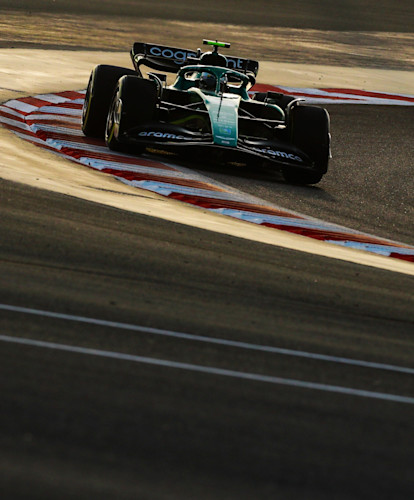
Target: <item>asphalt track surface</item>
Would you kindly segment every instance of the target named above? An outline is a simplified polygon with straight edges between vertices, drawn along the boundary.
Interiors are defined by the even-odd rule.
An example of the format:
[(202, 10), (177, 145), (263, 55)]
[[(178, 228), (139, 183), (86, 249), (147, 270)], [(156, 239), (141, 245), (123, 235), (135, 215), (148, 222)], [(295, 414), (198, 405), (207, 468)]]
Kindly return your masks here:
[(411, 0), (401, 0), (397, 2), (390, 0), (343, 0), (333, 3), (329, 0), (290, 0), (289, 4), (282, 0), (256, 0), (253, 10), (251, 0), (213, 0), (196, 3), (190, 0), (176, 0), (173, 4), (167, 0), (119, 0), (115, 2), (108, 0), (90, 0), (86, 2), (82, 0), (12, 0), (0, 0), (0, 9), (20, 9), (30, 16), (32, 12), (70, 13), (148, 18), (173, 19), (183, 21), (223, 23), (262, 26), (286, 26), (296, 28), (305, 28), (329, 30), (376, 31), (413, 32), (412, 18), (414, 13), (414, 8)]
[[(413, 277), (222, 235), (0, 180), (0, 373), (1, 387), (0, 438), (0, 497), (6, 499), (133, 499), (368, 499), (408, 499), (414, 495), (413, 380), (414, 282)], [(292, 187), (268, 174), (215, 169), (211, 164), (200, 168), (204, 174), (289, 208), (413, 245), (412, 153), (413, 113), (412, 108), (330, 106), (334, 140), (331, 170), (317, 188)]]
[[(0, 259), (0, 303), (34, 310), (1, 310), (1, 368), (2, 400), (0, 450), (2, 498), (316, 498), (409, 498), (414, 490), (412, 473), (414, 400), (412, 349), (414, 318), (412, 277), (256, 243), (118, 210), (2, 180), (1, 254)], [(337, 357), (409, 368), (411, 372), (339, 362)], [(211, 338), (278, 348), (273, 351), (206, 342)], [(203, 341), (145, 331), (146, 327), (201, 336)], [(298, 356), (294, 351), (334, 356), (328, 360)], [(18, 338), (45, 342), (41, 345), (15, 344)], [(54, 318), (47, 311), (76, 317)], [(78, 321), (80, 316), (102, 321)], [(140, 357), (126, 359), (123, 354)]]

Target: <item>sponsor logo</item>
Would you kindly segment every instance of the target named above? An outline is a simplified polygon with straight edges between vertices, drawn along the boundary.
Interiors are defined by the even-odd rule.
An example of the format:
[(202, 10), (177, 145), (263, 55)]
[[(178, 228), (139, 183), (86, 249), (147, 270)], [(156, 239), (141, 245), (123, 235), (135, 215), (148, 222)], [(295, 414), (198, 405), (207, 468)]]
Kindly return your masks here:
[(227, 135), (231, 135), (232, 133), (232, 128), (228, 127), (219, 127), (220, 132)]
[(183, 136), (170, 133), (156, 132), (152, 131), (146, 132), (148, 131), (143, 131), (138, 134), (138, 135), (142, 137), (151, 137), (163, 139), (167, 139), (184, 140), (187, 138)]
[(173, 59), (176, 64), (181, 64), (189, 58), (194, 58), (198, 55), (194, 52), (182, 50), (175, 50), (168, 48), (161, 49), (160, 47), (152, 46), (149, 51), (151, 55), (158, 57), (162, 57), (168, 59)]
[(243, 60), (238, 58), (239, 59), (235, 59), (226, 57), (227, 58), (228, 66), (231, 69), (237, 70), (243, 68)]
[(277, 157), (279, 157), (296, 161), (301, 162), (303, 162), (302, 158), (298, 156), (291, 153), (281, 152), (283, 151), (277, 151), (267, 148), (259, 149), (261, 148), (253, 148), (255, 151), (266, 154), (270, 156)]
[[(184, 50), (176, 50), (169, 48), (163, 48), (156, 46), (152, 46), (149, 51), (150, 54), (157, 57), (162, 57), (168, 59), (174, 60), (177, 65), (181, 65), (190, 58), (196, 58), (198, 53)], [(228, 67), (235, 70), (243, 68), (243, 60), (238, 58), (239, 59), (230, 58), (226, 56), (228, 63)]]
[(231, 143), (227, 138), (219, 136), (217, 136), (217, 139), (219, 139), (222, 145), (231, 145)]

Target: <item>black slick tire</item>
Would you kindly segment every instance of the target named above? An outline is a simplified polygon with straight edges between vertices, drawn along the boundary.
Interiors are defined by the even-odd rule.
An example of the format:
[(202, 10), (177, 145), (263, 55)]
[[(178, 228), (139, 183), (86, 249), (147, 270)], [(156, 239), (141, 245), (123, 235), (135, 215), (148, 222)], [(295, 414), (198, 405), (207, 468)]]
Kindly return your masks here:
[(107, 65), (98, 65), (92, 71), (90, 77), (85, 97), (82, 113), (82, 131), (87, 137), (104, 138), (105, 129), (108, 111), (110, 106), (114, 90), (119, 79), (125, 75), (136, 75), (136, 72), (127, 68)]
[(158, 93), (155, 82), (135, 76), (124, 76), (119, 81), (111, 102), (105, 132), (105, 142), (110, 149), (116, 151), (132, 151), (137, 153), (141, 152), (145, 149), (145, 145), (140, 145), (132, 146), (124, 136), (125, 132), (132, 128), (148, 122), (156, 120)]
[(330, 153), (330, 122), (328, 113), (325, 109), (314, 106), (303, 106), (294, 107), (291, 111), (289, 119), (289, 130), (291, 142), (309, 156), (314, 165), (314, 169), (309, 171), (285, 167), (282, 171), (285, 181), (296, 184), (315, 184), (319, 182), (327, 171)]
[(270, 104), (274, 104), (278, 106), (285, 111), (290, 103), (296, 99), (295, 97), (274, 92), (257, 92), (251, 99), (260, 102), (266, 102)]

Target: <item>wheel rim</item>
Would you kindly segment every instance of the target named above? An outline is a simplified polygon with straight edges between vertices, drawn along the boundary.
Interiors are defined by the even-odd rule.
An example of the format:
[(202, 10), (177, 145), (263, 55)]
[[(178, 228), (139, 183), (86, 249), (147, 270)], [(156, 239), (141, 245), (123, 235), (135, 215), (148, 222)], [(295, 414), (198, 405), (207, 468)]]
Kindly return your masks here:
[(105, 133), (105, 139), (107, 143), (111, 143), (113, 140), (118, 141), (119, 135), (121, 114), (122, 112), (122, 103), (121, 99), (117, 97), (113, 100), (108, 116), (106, 128)]

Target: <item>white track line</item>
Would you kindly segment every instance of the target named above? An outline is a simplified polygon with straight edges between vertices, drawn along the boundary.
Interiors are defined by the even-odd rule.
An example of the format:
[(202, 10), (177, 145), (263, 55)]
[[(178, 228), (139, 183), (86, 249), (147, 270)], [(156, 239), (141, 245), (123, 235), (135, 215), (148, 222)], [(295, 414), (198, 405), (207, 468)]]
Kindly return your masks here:
[(192, 341), (208, 343), (249, 350), (310, 359), (356, 366), (367, 368), (385, 370), (414, 375), (414, 369), (406, 367), (352, 359), (321, 354), (263, 345), (203, 336), (141, 326), (86, 317), (65, 314), (10, 305), (4, 304), (0, 304), (0, 310), (4, 310), (14, 312), (35, 315), (64, 320), (84, 323), (119, 329), (170, 337)]
[(207, 366), (203, 366), (192, 364), (139, 356), (111, 351), (107, 351), (42, 341), (24, 338), (0, 335), (0, 341), (4, 342), (62, 351), (86, 355), (108, 358), (125, 361), (145, 364), (215, 375), (266, 383), (320, 391), (381, 400), (414, 405), (414, 398), (410, 397), (375, 392), (339, 386), (322, 384), (304, 381), (264, 375), (230, 370)]

